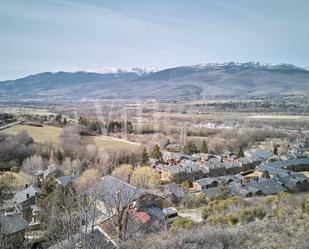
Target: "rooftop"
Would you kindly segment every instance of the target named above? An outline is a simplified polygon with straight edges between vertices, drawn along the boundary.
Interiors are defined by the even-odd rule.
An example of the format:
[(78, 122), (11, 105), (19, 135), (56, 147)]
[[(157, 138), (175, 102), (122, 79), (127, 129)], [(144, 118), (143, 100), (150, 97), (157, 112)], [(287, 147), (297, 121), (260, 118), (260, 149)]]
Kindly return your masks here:
[(18, 214), (13, 214), (0, 216), (0, 222), (1, 232), (5, 234), (11, 234), (24, 230), (28, 227), (28, 222)]
[(14, 196), (14, 202), (19, 204), (24, 202), (28, 199), (35, 196), (36, 195), (41, 193), (41, 191), (40, 189), (36, 187), (31, 186), (21, 191), (17, 192)]

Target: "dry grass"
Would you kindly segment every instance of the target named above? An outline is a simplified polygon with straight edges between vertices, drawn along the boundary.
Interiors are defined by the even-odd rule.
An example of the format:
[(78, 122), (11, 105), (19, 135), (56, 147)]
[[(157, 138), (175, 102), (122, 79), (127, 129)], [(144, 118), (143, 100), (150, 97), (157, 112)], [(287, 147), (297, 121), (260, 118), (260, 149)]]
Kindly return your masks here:
[(292, 115), (273, 115), (269, 114), (271, 115), (258, 115), (248, 116), (248, 118), (252, 119), (256, 119), (279, 120), (309, 120), (309, 116)]
[(86, 143), (90, 144), (94, 144), (98, 147), (96, 148), (131, 148), (137, 146), (137, 145), (123, 141), (112, 138), (100, 136), (85, 136), (81, 139)]
[(299, 172), (301, 173), (307, 177), (309, 177), (309, 171), (302, 171), (304, 172)]
[(30, 184), (34, 182), (35, 180), (35, 178), (29, 175), (22, 172), (17, 173), (13, 172), (5, 172), (4, 174), (0, 176), (0, 185), (3, 184), (4, 184), (11, 187), (16, 189), (23, 188), (26, 184)]
[(15, 135), (24, 130), (28, 132), (29, 136), (33, 138), (35, 142), (40, 143), (47, 142), (45, 141), (50, 141), (56, 144), (60, 144), (60, 135), (62, 131), (62, 128), (52, 126), (48, 126), (38, 127), (27, 125), (18, 125), (11, 127), (2, 131), (3, 132), (11, 135)]

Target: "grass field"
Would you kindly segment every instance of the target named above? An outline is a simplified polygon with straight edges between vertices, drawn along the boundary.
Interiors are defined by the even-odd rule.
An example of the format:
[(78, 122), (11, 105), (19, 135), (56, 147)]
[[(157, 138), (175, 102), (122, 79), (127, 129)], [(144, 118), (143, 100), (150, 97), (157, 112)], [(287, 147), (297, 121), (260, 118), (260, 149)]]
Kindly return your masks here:
[(276, 120), (305, 120), (305, 121), (309, 120), (309, 116), (293, 115), (273, 115), (269, 114), (271, 115), (258, 115), (248, 116), (248, 118), (253, 119), (259, 119)]
[(20, 132), (24, 130), (26, 130), (30, 136), (34, 139), (34, 141), (38, 143), (42, 143), (48, 141), (52, 142), (56, 144), (60, 144), (60, 136), (62, 129), (62, 128), (50, 126), (37, 127), (28, 125), (18, 125), (11, 127), (2, 131), (3, 132), (8, 134), (15, 135)]
[[(21, 131), (26, 130), (30, 136), (34, 139), (35, 142), (40, 143), (44, 142), (49, 141), (57, 145), (61, 144), (60, 143), (60, 137), (62, 130), (62, 128), (52, 126), (48, 126), (38, 127), (27, 125), (18, 125), (11, 127), (1, 131), (8, 134), (15, 135)], [(82, 136), (82, 142), (90, 144), (95, 144), (99, 148), (105, 148), (109, 147), (118, 148), (131, 148), (137, 145), (123, 141), (112, 138), (99, 136)]]
[(98, 136), (85, 136), (81, 139), (86, 143), (90, 144), (94, 144), (98, 147), (96, 148), (132, 148), (138, 145), (136, 145), (122, 141), (111, 138)]
[(4, 112), (16, 114), (22, 114), (37, 115), (42, 116), (57, 115), (57, 114), (50, 111), (51, 110), (43, 109), (30, 108), (24, 107), (0, 107), (0, 112)]

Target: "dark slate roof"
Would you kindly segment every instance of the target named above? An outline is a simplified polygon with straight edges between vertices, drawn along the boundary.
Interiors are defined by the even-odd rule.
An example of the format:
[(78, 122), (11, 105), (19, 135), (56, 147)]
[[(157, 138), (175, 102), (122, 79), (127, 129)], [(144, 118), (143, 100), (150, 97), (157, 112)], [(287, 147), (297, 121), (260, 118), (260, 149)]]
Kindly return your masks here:
[(281, 183), (285, 185), (284, 186), (290, 189), (292, 189), (298, 185), (305, 183), (309, 184), (309, 179), (307, 177), (303, 176), (282, 176), (284, 177), (279, 176), (276, 180)]
[(220, 183), (219, 182), (219, 178), (215, 177), (210, 177), (212, 178), (203, 178), (195, 181), (194, 183), (196, 183), (202, 186), (209, 185), (213, 183), (214, 182)]
[(272, 163), (266, 164), (263, 166), (268, 166), (278, 168), (283, 168), (281, 169), (287, 168), (293, 166), (309, 165), (309, 158), (297, 158), (299, 159), (294, 159), (281, 161), (277, 161)]
[(255, 157), (259, 159), (266, 159), (270, 158), (273, 154), (273, 153), (268, 151), (262, 150), (258, 150), (252, 153), (253, 157)]
[(112, 176), (108, 175), (103, 177), (96, 187), (98, 189), (100, 189), (101, 193), (101, 199), (104, 203), (106, 205), (110, 205), (108, 206), (115, 207), (117, 201), (121, 200), (121, 205), (127, 205), (132, 202), (138, 199), (145, 192), (143, 189), (137, 188)]
[(48, 248), (49, 249), (64, 249), (69, 248), (90, 249), (115, 249), (116, 247), (115, 245), (108, 237), (99, 227), (95, 227), (94, 231), (90, 232), (89, 233), (85, 235), (85, 243), (82, 244), (80, 241), (80, 234), (76, 234), (72, 236), (70, 240), (67, 239), (60, 242)]
[(202, 171), (196, 164), (191, 161), (187, 161), (180, 164), (168, 166), (163, 166), (163, 169), (168, 171), (174, 174), (181, 173), (188, 173)]
[(64, 187), (70, 182), (74, 183), (78, 180), (80, 176), (79, 174), (75, 174), (75, 175), (66, 176), (58, 177), (57, 179), (58, 183)]
[(89, 249), (114, 249), (117, 247), (101, 232), (104, 232), (100, 229), (99, 231), (99, 228), (96, 228), (95, 230), (90, 233), (86, 235), (86, 240), (88, 243), (82, 248)]
[(228, 169), (229, 168), (233, 168), (242, 167), (240, 165), (234, 162), (225, 162), (221, 164), (223, 165), (223, 166)]
[(34, 197), (36, 195), (41, 193), (41, 191), (40, 189), (36, 187), (31, 186), (23, 190), (16, 193), (13, 200), (14, 200), (15, 203), (22, 203), (28, 199), (27, 196), (28, 193), (29, 197), (29, 198)]
[(264, 180), (254, 181), (244, 184), (245, 188), (247, 188), (250, 192), (255, 193), (254, 191), (258, 191), (258, 190), (262, 191), (263, 194), (268, 195), (286, 191), (286, 188), (282, 186), (282, 184), (278, 182), (274, 179), (266, 179)]
[(172, 184), (168, 184), (164, 185), (164, 189), (170, 193), (174, 194), (177, 198), (183, 198), (185, 195), (183, 188), (179, 186), (175, 183), (170, 183)]
[(11, 234), (24, 230), (28, 227), (28, 222), (18, 214), (12, 214), (8, 215), (0, 216), (0, 222), (1, 232), (5, 234)]
[(293, 172), (286, 169), (287, 168), (294, 166), (303, 166), (308, 165), (309, 167), (309, 158), (300, 158), (298, 159), (294, 159), (282, 161), (278, 161), (271, 163), (265, 164), (260, 167), (259, 170), (263, 172), (263, 171), (267, 171), (272, 175), (277, 175), (282, 177), (285, 176), (289, 176), (291, 175), (298, 176), (302, 175), (296, 172)]
[(207, 197), (214, 197), (220, 195), (220, 189), (217, 187), (213, 188), (203, 189), (202, 191), (206, 196)]

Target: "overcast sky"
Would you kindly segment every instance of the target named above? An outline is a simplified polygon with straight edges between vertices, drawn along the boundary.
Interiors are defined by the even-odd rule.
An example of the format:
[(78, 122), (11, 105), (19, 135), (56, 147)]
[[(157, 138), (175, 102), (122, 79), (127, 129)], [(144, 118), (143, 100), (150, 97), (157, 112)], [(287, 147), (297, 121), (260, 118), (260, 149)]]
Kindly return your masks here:
[(309, 66), (309, 0), (169, 0), (30, 0), (0, 0), (0, 79), (10, 79), (45, 71), (67, 71), (86, 70), (99, 67), (146, 67), (163, 68), (184, 65), (191, 65), (207, 62), (220, 62), (235, 61), (239, 62), (254, 61), (273, 63), (290, 63), (305, 67)]

